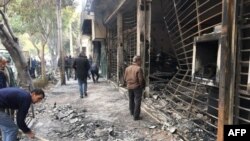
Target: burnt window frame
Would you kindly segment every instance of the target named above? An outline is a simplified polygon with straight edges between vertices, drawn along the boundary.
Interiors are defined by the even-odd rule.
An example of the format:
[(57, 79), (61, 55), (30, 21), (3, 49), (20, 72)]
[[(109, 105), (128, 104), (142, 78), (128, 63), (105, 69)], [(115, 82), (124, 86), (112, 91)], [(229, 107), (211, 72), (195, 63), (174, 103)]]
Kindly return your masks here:
[[(219, 74), (221, 62), (220, 60), (221, 58), (221, 34), (219, 33), (210, 33), (212, 34), (207, 34), (200, 36), (194, 37), (193, 48), (192, 68), (192, 82), (198, 83), (211, 86), (218, 87), (219, 87)], [(216, 41), (218, 42), (217, 58), (216, 65), (216, 69), (215, 80), (206, 78), (202, 78), (202, 77), (195, 76), (196, 70), (196, 53), (197, 43), (204, 43), (209, 42), (213, 42)]]

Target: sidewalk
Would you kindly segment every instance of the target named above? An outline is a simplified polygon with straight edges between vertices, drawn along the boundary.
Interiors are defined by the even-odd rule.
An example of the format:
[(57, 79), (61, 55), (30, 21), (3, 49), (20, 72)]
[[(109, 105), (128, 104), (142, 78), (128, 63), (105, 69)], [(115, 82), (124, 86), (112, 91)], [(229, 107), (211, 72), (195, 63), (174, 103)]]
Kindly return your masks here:
[(146, 140), (151, 141), (176, 141), (182, 140), (175, 135), (167, 131), (161, 130), (162, 126), (158, 123), (142, 109), (141, 114), (142, 120), (134, 121), (132, 116), (129, 114), (128, 105), (128, 101), (126, 97), (126, 89), (119, 89), (111, 82), (109, 82), (101, 78), (99, 83), (94, 83), (90, 80), (88, 80), (88, 96), (81, 99), (79, 94), (77, 81), (71, 79), (62, 86), (58, 85), (47, 90), (45, 90), (46, 94), (46, 100), (41, 104), (35, 107), (36, 113), (35, 121), (32, 126), (37, 135), (52, 141), (60, 140), (61, 141), (67, 141), (104, 140), (136, 141), (135, 140), (142, 141)]

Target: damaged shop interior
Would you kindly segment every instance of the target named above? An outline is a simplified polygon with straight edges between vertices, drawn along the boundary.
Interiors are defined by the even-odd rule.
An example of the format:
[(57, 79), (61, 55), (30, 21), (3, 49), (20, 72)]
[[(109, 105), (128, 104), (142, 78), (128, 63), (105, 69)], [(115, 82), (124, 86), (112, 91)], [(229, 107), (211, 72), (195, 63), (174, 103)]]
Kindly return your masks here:
[[(185, 132), (185, 127), (181, 127), (185, 134), (202, 136), (206, 140), (216, 139), (217, 137), (221, 136), (218, 131), (218, 121), (220, 120), (217, 113), (225, 111), (219, 111), (218, 107), (219, 101), (219, 95), (220, 89), (224, 89), (220, 84), (221, 73), (221, 69), (229, 71), (222, 62), (225, 55), (229, 55), (222, 51), (223, 47), (227, 47), (225, 40), (223, 43), (222, 30), (222, 23), (226, 24), (231, 27), (236, 26), (239, 31), (237, 35), (231, 28), (233, 36), (232, 40), (237, 40), (237, 45), (235, 45), (235, 54), (231, 56), (232, 62), (235, 62), (235, 70), (229, 76), (231, 78), (236, 77), (235, 81), (229, 80), (232, 85), (235, 85), (235, 89), (231, 89), (222, 97), (229, 97), (229, 93), (234, 93), (234, 98), (228, 100), (229, 102), (226, 108), (233, 107), (233, 113), (228, 117), (232, 119), (231, 124), (243, 124), (250, 123), (249, 108), (247, 102), (249, 102), (249, 94), (247, 87), (249, 83), (249, 38), (250, 34), (249, 29), (249, 2), (241, 1), (236, 3), (237, 21), (245, 20), (236, 25), (231, 24), (234, 22), (223, 21), (222, 14), (234, 17), (223, 10), (223, 1), (205, 1), (201, 0), (197, 2), (193, 1), (157, 1), (152, 1), (151, 45), (150, 60), (150, 64), (157, 64), (152, 62), (156, 61), (160, 51), (166, 58), (158, 65), (150, 65), (150, 82), (149, 84), (151, 92), (156, 98), (165, 99), (165, 106), (171, 107), (170, 109), (175, 111), (185, 118), (192, 122), (197, 128), (203, 129), (198, 131), (192, 128), (193, 132)], [(155, 85), (154, 81), (158, 82), (154, 74), (162, 73), (160, 79), (163, 85), (163, 90), (159, 84)], [(230, 86), (225, 86), (227, 90)], [(236, 38), (238, 35), (238, 41)]]
[[(217, 1), (216, 2), (208, 1), (200, 2), (197, 10), (195, 1), (186, 1), (182, 3), (166, 1), (152, 1), (152, 17), (151, 40), (152, 48), (150, 54), (150, 62), (155, 65), (150, 65), (150, 83), (151, 91), (156, 98), (165, 99), (165, 105), (170, 106), (172, 110), (180, 114), (184, 119), (187, 118), (194, 125), (195, 125), (203, 130), (198, 131), (194, 128), (188, 129), (191, 131), (185, 131), (185, 127), (181, 127), (186, 134), (201, 136), (206, 139), (211, 139), (216, 138), (217, 128), (219, 91), (218, 87), (219, 79), (221, 47), (220, 35), (221, 29), (220, 22), (221, 24), (221, 2)], [(187, 125), (186, 129), (191, 128)], [(198, 13), (200, 17), (196, 17)], [(156, 62), (161, 59), (161, 62)], [(164, 56), (164, 58), (158, 58)]]
[(173, 47), (165, 24), (163, 20), (164, 15), (162, 9), (163, 11), (163, 8), (160, 2), (161, 1), (153, 1), (152, 3), (152, 7), (151, 28), (151, 41), (149, 59), (150, 63), (149, 67), (150, 71), (149, 79), (150, 89), (152, 91), (157, 91), (165, 87), (165, 86), (169, 81), (176, 73), (179, 68), (176, 55)]

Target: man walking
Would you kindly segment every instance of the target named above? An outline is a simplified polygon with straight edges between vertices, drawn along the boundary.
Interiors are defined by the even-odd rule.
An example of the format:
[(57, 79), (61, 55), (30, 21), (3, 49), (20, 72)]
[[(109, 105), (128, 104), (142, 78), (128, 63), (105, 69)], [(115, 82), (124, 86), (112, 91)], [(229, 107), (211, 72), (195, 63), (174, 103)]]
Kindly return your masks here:
[(129, 106), (130, 114), (134, 116), (134, 120), (140, 120), (140, 111), (142, 96), (142, 92), (145, 86), (145, 82), (143, 74), (143, 71), (141, 67), (141, 57), (139, 56), (134, 56), (132, 65), (128, 66), (125, 71), (124, 78), (125, 82), (127, 85), (128, 92), (129, 96)]
[(65, 64), (65, 71), (67, 79), (68, 81), (70, 77), (70, 65), (71, 67), (70, 61), (68, 56), (66, 56), (64, 62), (65, 60), (64, 66)]
[(75, 59), (74, 64), (73, 62), (73, 66), (75, 70), (77, 76), (79, 88), (80, 94), (80, 98), (83, 98), (83, 93), (86, 97), (87, 95), (87, 82), (88, 72), (90, 68), (89, 62), (87, 58), (84, 53), (80, 53), (79, 57)]
[(70, 54), (68, 59), (69, 61), (69, 78), (73, 78), (73, 64), (74, 60), (71, 56)]
[[(29, 108), (32, 103), (34, 104), (40, 102), (45, 96), (44, 91), (40, 89), (35, 89), (31, 91), (31, 93), (19, 88), (9, 87), (11, 88), (6, 88), (0, 89), (0, 127), (2, 134), (2, 140), (5, 141), (16, 141), (17, 139), (18, 128), (22, 130), (28, 137), (33, 138), (35, 137), (34, 133), (28, 128), (26, 122), (25, 124), (25, 119), (28, 112)], [(16, 120), (17, 124), (17, 127), (13, 120), (8, 114), (4, 112), (4, 109), (8, 109), (6, 108), (10, 109), (17, 110)]]
[(99, 75), (99, 69), (96, 63), (92, 63), (90, 70), (92, 77), (94, 83), (98, 83)]

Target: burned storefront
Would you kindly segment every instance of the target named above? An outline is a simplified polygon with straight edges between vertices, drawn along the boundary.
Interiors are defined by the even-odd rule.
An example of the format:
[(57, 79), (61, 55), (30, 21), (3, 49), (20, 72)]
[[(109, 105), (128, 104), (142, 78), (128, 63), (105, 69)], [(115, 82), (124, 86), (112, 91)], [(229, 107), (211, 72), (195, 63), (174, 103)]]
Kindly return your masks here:
[(107, 67), (107, 53), (106, 49), (107, 45), (105, 39), (107, 35), (106, 34), (106, 29), (104, 25), (102, 23), (102, 19), (95, 16), (93, 4), (94, 0), (85, 0), (87, 1), (83, 1), (83, 11), (85, 11), (81, 13), (81, 31), (82, 35), (80, 41), (80, 43), (82, 47), (77, 50), (78, 54), (80, 52), (84, 52), (87, 56), (90, 62), (90, 64), (94, 63), (98, 65), (100, 75), (104, 77), (107, 75), (108, 68)]
[[(120, 6), (114, 8), (116, 8), (107, 18), (104, 23), (108, 29), (107, 38), (108, 47), (107, 47), (109, 54), (109, 78), (114, 82), (118, 84), (122, 84), (123, 82), (123, 74), (126, 67), (132, 63), (132, 59), (137, 53), (136, 49), (137, 39), (137, 32), (136, 28), (137, 24), (136, 11), (136, 6), (135, 2), (124, 1)], [(118, 11), (122, 11), (123, 12), (115, 13)]]
[[(250, 2), (243, 0), (236, 1), (224, 0), (213, 1), (205, 0), (122, 0), (118, 1), (108, 0), (104, 2), (99, 0), (94, 0), (92, 3), (96, 18), (102, 19), (102, 23), (106, 28), (106, 48), (108, 64), (108, 78), (117, 84), (121, 84), (124, 70), (127, 65), (131, 64), (131, 58), (135, 55), (141, 55), (144, 60), (143, 66), (147, 82), (146, 93), (144, 103), (151, 106), (156, 105), (153, 112), (158, 111), (162, 113), (165, 117), (156, 116), (155, 119), (167, 126), (176, 126), (178, 132), (180, 132), (189, 140), (195, 136), (201, 137), (205, 140), (223, 140), (223, 129), (225, 124), (237, 124), (250, 123), (250, 108), (248, 103), (250, 102), (250, 72), (249, 19), (249, 12)], [(166, 124), (171, 121), (166, 116), (174, 117), (175, 121), (172, 125)]]

